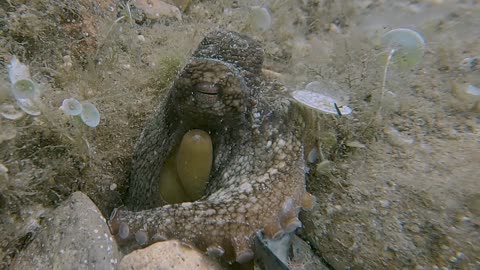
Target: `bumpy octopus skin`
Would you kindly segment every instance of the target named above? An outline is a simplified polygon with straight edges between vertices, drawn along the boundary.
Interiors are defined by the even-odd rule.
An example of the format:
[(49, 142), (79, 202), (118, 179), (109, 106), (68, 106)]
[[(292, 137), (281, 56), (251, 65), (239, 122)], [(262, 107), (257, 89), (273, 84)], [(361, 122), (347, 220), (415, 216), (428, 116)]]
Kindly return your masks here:
[[(305, 190), (304, 163), (301, 121), (292, 120), (292, 104), (284, 87), (262, 76), (263, 50), (258, 42), (246, 36), (231, 31), (219, 30), (207, 35), (179, 75), (159, 109), (141, 134), (133, 156), (133, 166), (126, 209), (116, 209), (110, 219), (109, 224), (119, 243), (135, 248), (141, 247), (167, 239), (178, 239), (205, 251), (210, 255), (222, 257), (229, 261), (246, 262), (253, 258), (253, 235), (262, 229), (266, 236), (275, 239), (302, 226), (298, 216), (300, 208), (307, 209), (313, 207), (314, 197)], [(199, 129), (209, 132), (213, 143), (214, 159), (206, 194), (198, 201), (167, 205), (160, 196), (158, 179), (164, 162), (179, 143), (183, 134), (192, 129)]]

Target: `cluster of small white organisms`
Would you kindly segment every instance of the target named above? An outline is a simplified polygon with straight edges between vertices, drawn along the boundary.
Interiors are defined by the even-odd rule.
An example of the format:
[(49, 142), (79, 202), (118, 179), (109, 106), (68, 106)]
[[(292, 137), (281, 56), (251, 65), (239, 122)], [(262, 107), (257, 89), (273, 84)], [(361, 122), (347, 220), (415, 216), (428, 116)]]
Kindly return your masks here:
[[(41, 98), (40, 100), (41, 91), (38, 85), (32, 80), (28, 66), (18, 61), (16, 57), (12, 57), (10, 64), (8, 66), (8, 73), (11, 86), (11, 92), (17, 103), (19, 108), (29, 115), (37, 116), (41, 114)], [(64, 113), (68, 115), (80, 118), (83, 123), (90, 127), (97, 127), (100, 121), (100, 114), (96, 107), (91, 102), (83, 102), (81, 103), (77, 100), (73, 98), (68, 98), (63, 101), (61, 108)]]
[(86, 125), (90, 127), (95, 127), (99, 125), (100, 119), (100, 114), (96, 107), (92, 103), (86, 102), (80, 103), (77, 99), (73, 98), (69, 98), (64, 100), (63, 100), (61, 108), (66, 114), (76, 117), (80, 117), (80, 118)]

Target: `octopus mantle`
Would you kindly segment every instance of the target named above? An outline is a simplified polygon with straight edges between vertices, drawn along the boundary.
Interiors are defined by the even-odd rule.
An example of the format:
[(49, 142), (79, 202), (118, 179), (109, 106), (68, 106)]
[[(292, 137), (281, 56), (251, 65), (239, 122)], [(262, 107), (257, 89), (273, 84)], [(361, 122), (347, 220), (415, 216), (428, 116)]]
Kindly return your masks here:
[[(252, 239), (255, 233), (262, 230), (267, 237), (275, 239), (302, 226), (298, 216), (301, 208), (308, 209), (313, 206), (314, 198), (305, 190), (304, 157), (301, 141), (301, 124), (292, 117), (293, 106), (284, 87), (269, 80), (262, 75), (263, 51), (259, 43), (248, 37), (234, 32), (219, 30), (207, 35), (177, 78), (160, 108), (145, 128), (136, 146), (133, 158), (133, 168), (127, 202), (128, 209), (116, 209), (108, 222), (119, 243), (137, 248), (168, 239), (178, 239), (206, 251), (209, 255), (222, 257), (229, 261), (246, 262), (253, 258)], [(202, 129), (209, 133), (213, 142), (214, 159), (206, 193), (200, 200), (176, 204), (166, 204), (159, 194), (158, 179), (165, 161), (187, 131), (193, 129)]]

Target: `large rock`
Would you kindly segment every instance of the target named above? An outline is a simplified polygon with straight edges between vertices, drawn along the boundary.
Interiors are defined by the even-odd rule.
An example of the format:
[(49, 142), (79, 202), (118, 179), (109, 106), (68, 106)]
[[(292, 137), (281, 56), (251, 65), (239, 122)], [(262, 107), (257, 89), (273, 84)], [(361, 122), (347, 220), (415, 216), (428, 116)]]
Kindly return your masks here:
[(177, 240), (171, 240), (169, 241), (159, 242), (143, 249), (134, 251), (123, 258), (119, 266), (120, 270), (135, 269), (150, 270), (159, 269), (179, 270), (183, 269), (196, 270), (212, 270), (221, 269), (220, 265), (217, 262), (195, 249), (183, 244)]
[(105, 220), (96, 206), (86, 195), (80, 192), (75, 192), (65, 201), (48, 217), (43, 229), (28, 247), (17, 255), (11, 269), (115, 269), (120, 257), (117, 245), (111, 236)]

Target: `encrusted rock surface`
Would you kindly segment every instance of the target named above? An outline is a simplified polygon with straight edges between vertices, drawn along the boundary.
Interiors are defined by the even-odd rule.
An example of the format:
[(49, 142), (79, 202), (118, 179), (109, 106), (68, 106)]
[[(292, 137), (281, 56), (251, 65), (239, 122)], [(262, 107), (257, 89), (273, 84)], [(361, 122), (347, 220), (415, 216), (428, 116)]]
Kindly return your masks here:
[(93, 202), (84, 194), (80, 192), (75, 192), (47, 217), (42, 230), (29, 245), (26, 249), (19, 253), (14, 262), (11, 268), (20, 270), (27, 269), (115, 269), (120, 259), (120, 254), (116, 242), (113, 240), (105, 221), (100, 212)]

